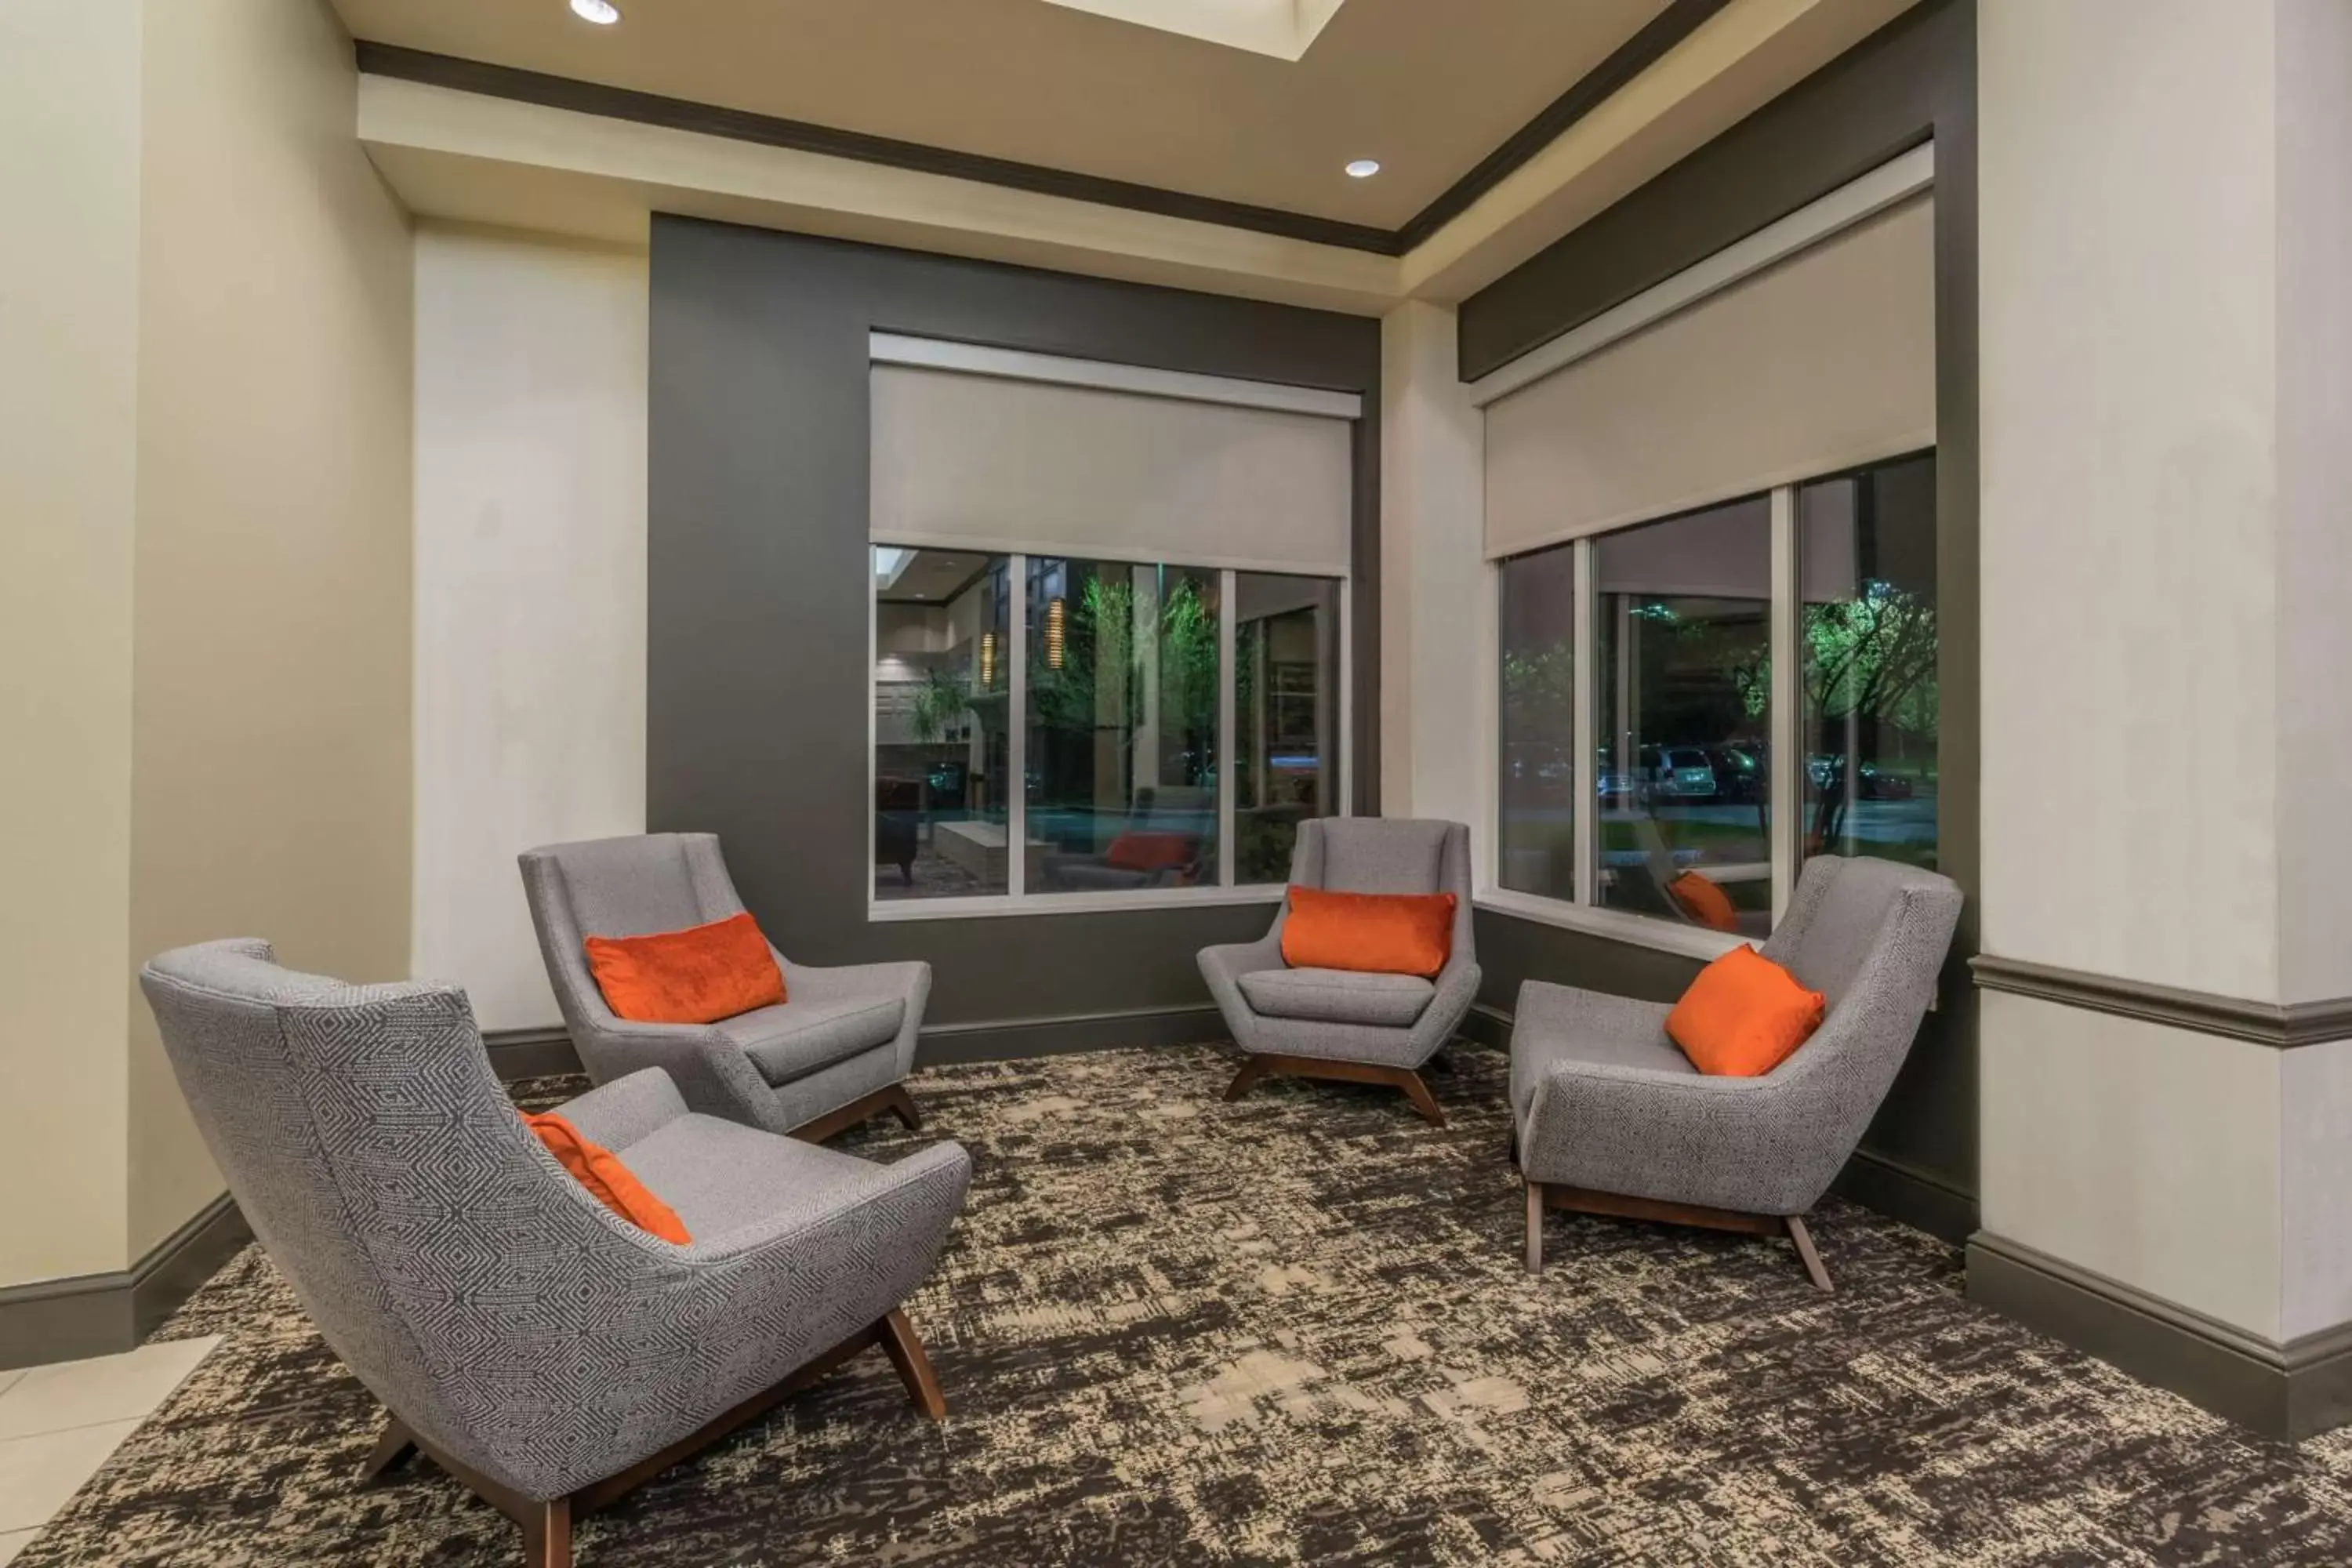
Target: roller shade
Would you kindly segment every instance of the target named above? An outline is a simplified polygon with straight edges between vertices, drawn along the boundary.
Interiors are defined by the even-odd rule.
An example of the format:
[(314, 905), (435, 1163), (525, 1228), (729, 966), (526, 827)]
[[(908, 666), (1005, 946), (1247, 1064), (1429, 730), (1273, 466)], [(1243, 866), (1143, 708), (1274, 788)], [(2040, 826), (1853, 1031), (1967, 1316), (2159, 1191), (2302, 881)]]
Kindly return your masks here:
[(1486, 546), (1489, 557), (1507, 555), (1933, 446), (1936, 428), (1932, 196), (1920, 195), (1868, 219), (1488, 405), (1486, 432)]
[(1353, 420), (877, 362), (871, 376), (871, 525), (874, 540), (886, 543), (1005, 550), (1340, 575), (1349, 568)]

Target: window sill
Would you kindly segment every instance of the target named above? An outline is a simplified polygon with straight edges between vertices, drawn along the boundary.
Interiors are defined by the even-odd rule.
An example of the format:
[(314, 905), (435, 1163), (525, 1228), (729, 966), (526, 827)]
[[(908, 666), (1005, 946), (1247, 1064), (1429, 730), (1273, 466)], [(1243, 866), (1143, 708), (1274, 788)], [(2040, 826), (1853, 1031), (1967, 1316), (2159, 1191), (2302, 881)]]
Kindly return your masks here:
[(1629, 944), (1700, 960), (1710, 960), (1752, 941), (1746, 936), (1716, 931), (1649, 917), (1576, 905), (1506, 889), (1489, 889), (1475, 896), (1475, 908)]
[(1286, 885), (1276, 883), (1234, 888), (1177, 888), (1105, 892), (1072, 892), (869, 900), (868, 922), (882, 923), (951, 919), (1004, 918), (1045, 915), (1110, 913), (1190, 908), (1277, 904), (1286, 897)]

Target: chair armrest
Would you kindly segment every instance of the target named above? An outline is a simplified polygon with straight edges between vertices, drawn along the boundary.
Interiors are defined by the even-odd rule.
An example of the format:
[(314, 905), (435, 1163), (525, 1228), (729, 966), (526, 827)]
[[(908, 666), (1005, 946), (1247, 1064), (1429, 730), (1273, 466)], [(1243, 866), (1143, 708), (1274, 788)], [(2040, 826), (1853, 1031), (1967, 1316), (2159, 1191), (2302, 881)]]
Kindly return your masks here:
[(1483, 975), (1480, 967), (1474, 962), (1455, 958), (1450, 961), (1437, 978), (1435, 993), (1412, 1027), (1413, 1047), (1425, 1057), (1447, 1044), (1476, 999)]
[(797, 1255), (812, 1237), (829, 1229), (881, 1226), (901, 1234), (905, 1249), (927, 1251), (915, 1275), (927, 1274), (950, 1223), (961, 1208), (971, 1174), (971, 1157), (961, 1145), (951, 1141), (930, 1146), (887, 1165), (873, 1164), (855, 1181), (828, 1190), (821, 1201), (782, 1210), (772, 1215), (696, 1241), (672, 1255), (699, 1267), (723, 1267), (772, 1252)]
[(657, 1068), (644, 1068), (613, 1080), (557, 1108), (583, 1137), (617, 1152), (688, 1112), (688, 1106), (667, 1072)]
[[(668, 1076), (689, 1110), (740, 1121), (772, 1102), (773, 1093), (740, 1045), (710, 1026), (615, 1021), (611, 1026), (584, 1026), (580, 1045), (584, 1058), (593, 1050), (592, 1073), (610, 1083), (646, 1068), (659, 1068)], [(781, 1132), (790, 1129), (775, 1125), (767, 1130)]]
[(1231, 984), (1245, 973), (1285, 968), (1278, 934), (1270, 934), (1253, 942), (1217, 945), (1202, 950), (1198, 955), (1199, 966), (1213, 990), (1221, 981)]

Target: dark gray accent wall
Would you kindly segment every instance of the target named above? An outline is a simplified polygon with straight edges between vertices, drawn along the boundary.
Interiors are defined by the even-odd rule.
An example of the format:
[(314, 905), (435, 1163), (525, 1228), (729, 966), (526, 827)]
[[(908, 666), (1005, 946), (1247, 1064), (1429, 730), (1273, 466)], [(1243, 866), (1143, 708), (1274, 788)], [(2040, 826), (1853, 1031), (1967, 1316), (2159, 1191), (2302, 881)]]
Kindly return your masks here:
[[(1842, 1188), (1948, 1235), (1972, 1224), (1977, 1182), (1977, 997), (1966, 963), (1977, 950), (1979, 825), (1976, 79), (1974, 0), (1927, 0), (1461, 306), (1461, 374), (1467, 380), (1487, 373), (1926, 140), (1936, 143), (1938, 671), (1942, 712), (1939, 804), (1940, 866), (1969, 896), (1938, 1003)], [(1520, 978), (1549, 978), (1666, 999), (1696, 965), (1617, 942), (1496, 915), (1480, 917), (1485, 1004), (1508, 1009)]]
[(1192, 956), (1200, 946), (1263, 934), (1273, 905), (872, 923), (866, 910), (872, 828), (868, 756), (869, 332), (875, 330), (1354, 393), (1365, 399), (1355, 446), (1352, 746), (1357, 810), (1378, 811), (1380, 324), (1369, 319), (664, 216), (652, 234), (649, 459), (648, 820), (651, 829), (716, 831), (745, 900), (781, 949), (817, 964), (923, 957), (936, 971), (929, 1018), (941, 1025), (1017, 1024), (1196, 1009), (1208, 1000)]

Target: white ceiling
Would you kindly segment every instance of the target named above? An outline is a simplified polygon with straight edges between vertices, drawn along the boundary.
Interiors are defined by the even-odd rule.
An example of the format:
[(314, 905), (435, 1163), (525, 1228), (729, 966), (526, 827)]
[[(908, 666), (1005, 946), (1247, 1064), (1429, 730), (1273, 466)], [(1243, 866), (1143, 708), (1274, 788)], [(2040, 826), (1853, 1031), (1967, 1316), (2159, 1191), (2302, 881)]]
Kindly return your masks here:
[[(605, 28), (578, 21), (563, 0), (332, 0), (355, 37), (1238, 202), (1392, 228), (1408, 220), (1664, 9), (1666, 0), (1344, 0), (1297, 61), (1122, 20), (1059, 0), (622, 0), (624, 21)], [(1343, 164), (1368, 156), (1384, 166), (1371, 180), (1348, 179)]]

